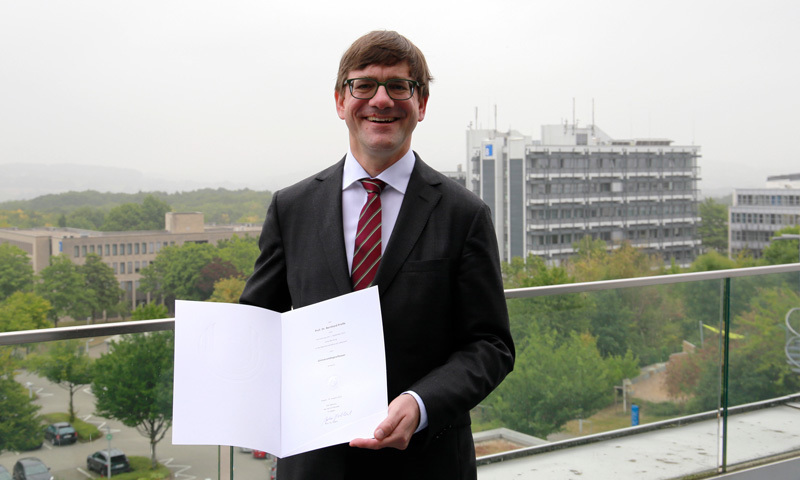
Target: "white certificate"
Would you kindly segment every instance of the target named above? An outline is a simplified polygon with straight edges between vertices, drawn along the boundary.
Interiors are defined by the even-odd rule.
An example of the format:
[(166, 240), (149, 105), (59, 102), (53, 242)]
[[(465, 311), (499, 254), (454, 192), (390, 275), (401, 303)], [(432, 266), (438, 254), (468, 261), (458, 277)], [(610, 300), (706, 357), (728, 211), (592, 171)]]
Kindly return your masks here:
[(176, 301), (175, 336), (175, 361), (172, 440), (174, 444), (232, 445), (253, 448), (283, 457), (349, 441), (355, 438), (371, 438), (376, 427), (387, 415), (386, 371), (383, 332), (377, 288), (373, 287), (282, 314), (252, 306), (223, 303)]

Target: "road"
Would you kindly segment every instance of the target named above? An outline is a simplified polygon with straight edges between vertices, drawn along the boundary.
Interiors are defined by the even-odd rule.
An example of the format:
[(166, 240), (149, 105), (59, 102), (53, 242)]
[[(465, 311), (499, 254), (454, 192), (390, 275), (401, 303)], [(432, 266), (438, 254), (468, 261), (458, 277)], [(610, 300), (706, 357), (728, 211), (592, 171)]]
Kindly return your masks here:
[[(72, 445), (54, 446), (46, 442), (41, 449), (29, 452), (6, 452), (0, 455), (0, 463), (10, 471), (18, 458), (29, 456), (38, 457), (48, 465), (57, 480), (84, 480), (99, 476), (86, 470), (86, 457), (98, 450), (108, 448), (109, 443), (104, 434), (110, 429), (112, 448), (119, 448), (127, 455), (150, 457), (149, 441), (134, 428), (130, 428), (115, 420), (109, 420), (94, 415), (94, 397), (87, 385), (74, 394), (76, 417), (98, 426), (103, 433), (102, 437), (89, 442), (78, 442)], [(218, 446), (195, 446), (171, 445), (171, 432), (167, 432), (163, 440), (157, 444), (156, 450), (159, 461), (172, 469), (176, 480), (216, 480), (218, 476)], [(68, 408), (68, 392), (64, 389), (30, 373), (22, 372), (16, 378), (23, 385), (30, 381), (30, 389), (37, 398), (35, 402), (42, 407), (40, 413), (66, 412)], [(249, 454), (234, 451), (234, 478), (244, 480), (269, 479), (271, 460), (255, 459)], [(230, 466), (226, 463), (223, 468), (226, 472)]]

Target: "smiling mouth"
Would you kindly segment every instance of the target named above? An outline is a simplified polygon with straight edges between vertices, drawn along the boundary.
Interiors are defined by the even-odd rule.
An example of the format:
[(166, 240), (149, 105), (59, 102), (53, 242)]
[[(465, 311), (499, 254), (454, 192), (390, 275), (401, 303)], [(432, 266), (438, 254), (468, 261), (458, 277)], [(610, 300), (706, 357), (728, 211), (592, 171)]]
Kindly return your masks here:
[(373, 123), (391, 123), (397, 120), (397, 118), (391, 117), (388, 118), (384, 117), (379, 117), (369, 116), (364, 118), (366, 119), (366, 120)]

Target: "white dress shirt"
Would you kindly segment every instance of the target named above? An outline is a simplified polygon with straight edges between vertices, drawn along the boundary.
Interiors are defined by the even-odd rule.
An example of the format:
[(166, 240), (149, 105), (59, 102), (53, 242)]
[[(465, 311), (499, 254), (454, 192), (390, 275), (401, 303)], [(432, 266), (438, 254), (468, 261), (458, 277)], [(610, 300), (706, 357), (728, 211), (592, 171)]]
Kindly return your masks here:
[[(403, 157), (388, 168), (374, 177), (385, 182), (386, 186), (381, 193), (381, 253), (385, 252), (391, 237), (415, 162), (415, 155), (410, 149)], [(360, 212), (367, 200), (367, 193), (359, 180), (365, 178), (372, 178), (357, 161), (349, 149), (344, 166), (342, 184), (342, 212), (343, 228), (347, 259), (347, 263), (352, 273), (352, 265), (358, 220)], [(426, 427), (428, 423), (426, 408), (420, 397), (414, 391), (407, 391), (418, 403), (420, 411), (420, 421), (417, 432)]]

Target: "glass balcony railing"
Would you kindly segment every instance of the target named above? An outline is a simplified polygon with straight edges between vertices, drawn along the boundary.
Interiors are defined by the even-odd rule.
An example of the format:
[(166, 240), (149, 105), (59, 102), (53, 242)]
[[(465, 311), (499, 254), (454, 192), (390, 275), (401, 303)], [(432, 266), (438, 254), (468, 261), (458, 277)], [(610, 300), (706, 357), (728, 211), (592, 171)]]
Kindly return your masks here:
[[(506, 295), (518, 355), (515, 369), (503, 384), (472, 412), (480, 480), (522, 478), (531, 470), (542, 478), (608, 478), (698, 478), (800, 455), (800, 264), (507, 290)], [(228, 446), (172, 446), (168, 418), (172, 368), (164, 349), (171, 345), (172, 319), (155, 320), (0, 333), (0, 376), (14, 377), (16, 389), (11, 396), (9, 383), (0, 384), (0, 407), (33, 405), (43, 425), (64, 420), (72, 404), (79, 442), (65, 445), (43, 437), (40, 430), (26, 431), (32, 451), (3, 448), (10, 440), (0, 438), (0, 464), (10, 470), (21, 457), (39, 457), (57, 479), (68, 480), (100, 477), (88, 469), (87, 456), (109, 447), (119, 449), (140, 466), (155, 457), (165, 473), (175, 478), (222, 479), (268, 479), (275, 474), (272, 460)], [(93, 391), (88, 380), (77, 381), (70, 392), (68, 382), (58, 384), (46, 376), (48, 361), (66, 365), (85, 356), (95, 363), (95, 385), (105, 385), (100, 393)], [(124, 392), (118, 378), (139, 378), (141, 388)], [(20, 434), (0, 425), (0, 435)], [(150, 435), (159, 440), (152, 453)], [(12, 422), (1, 410), (0, 422)], [(127, 359), (120, 362), (108, 360), (115, 356)], [(146, 411), (151, 422), (141, 421)]]

